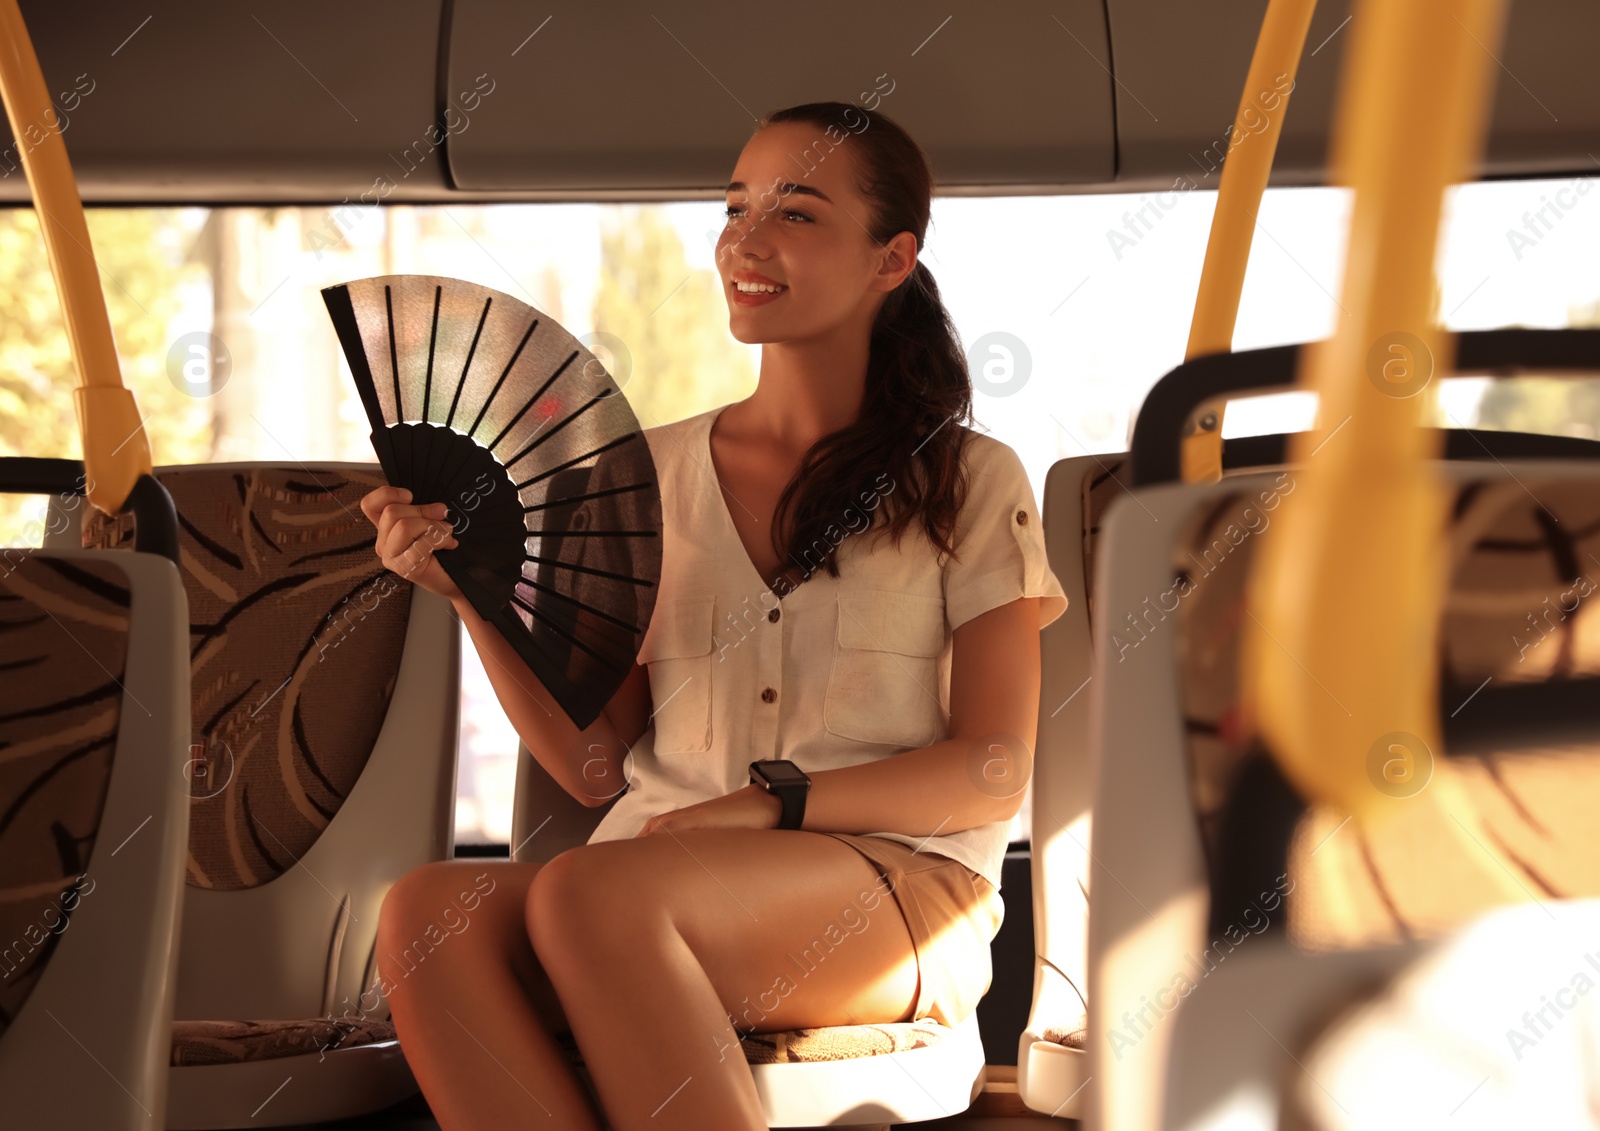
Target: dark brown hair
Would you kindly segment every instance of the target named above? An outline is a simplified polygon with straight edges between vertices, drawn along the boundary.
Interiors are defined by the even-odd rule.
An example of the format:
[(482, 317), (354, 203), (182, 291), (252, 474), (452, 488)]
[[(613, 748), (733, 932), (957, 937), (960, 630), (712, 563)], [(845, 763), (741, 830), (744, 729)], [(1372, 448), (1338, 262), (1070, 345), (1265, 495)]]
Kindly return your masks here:
[[(835, 579), (841, 574), (833, 548), (844, 539), (828, 533), (887, 531), (897, 546), (908, 526), (919, 518), (930, 542), (942, 553), (954, 554), (951, 537), (969, 485), (960, 454), (972, 416), (972, 386), (960, 340), (931, 273), (921, 258), (934, 181), (926, 154), (904, 129), (885, 115), (849, 103), (829, 101), (803, 104), (769, 113), (756, 127), (794, 121), (818, 126), (818, 142), (805, 152), (806, 161), (848, 152), (857, 190), (871, 205), (868, 232), (879, 248), (903, 230), (914, 233), (919, 257), (915, 269), (883, 302), (872, 328), (863, 401), (857, 421), (816, 441), (778, 501), (773, 526), (774, 547), (809, 577), (821, 563)], [(793, 529), (787, 548), (775, 545), (784, 514), (792, 505)], [(865, 507), (863, 502), (880, 496), (880, 505)]]

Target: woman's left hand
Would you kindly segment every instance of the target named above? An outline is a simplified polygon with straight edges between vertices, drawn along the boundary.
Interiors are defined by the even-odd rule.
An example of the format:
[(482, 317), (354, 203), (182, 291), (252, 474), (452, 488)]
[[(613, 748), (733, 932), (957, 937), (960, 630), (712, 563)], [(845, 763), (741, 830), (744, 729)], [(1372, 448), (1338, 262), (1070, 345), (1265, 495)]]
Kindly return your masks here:
[(649, 818), (636, 837), (641, 837), (666, 832), (675, 833), (698, 828), (734, 828), (775, 829), (781, 817), (781, 803), (778, 798), (750, 784), (727, 795), (698, 803)]

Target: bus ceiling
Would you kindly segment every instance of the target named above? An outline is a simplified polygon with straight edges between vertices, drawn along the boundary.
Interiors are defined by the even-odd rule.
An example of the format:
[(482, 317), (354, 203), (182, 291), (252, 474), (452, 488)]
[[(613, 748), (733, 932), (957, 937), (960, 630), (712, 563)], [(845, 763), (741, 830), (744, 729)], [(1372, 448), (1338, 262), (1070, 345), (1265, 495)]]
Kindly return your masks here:
[[(803, 101), (838, 98), (890, 113), (925, 141), (946, 195), (1214, 189), (1223, 157), (1243, 136), (1232, 129), (1266, 0), (1109, 0), (1048, 7), (956, 0), (935, 12), (908, 0), (810, 3), (801, 19), (735, 18), (713, 4), (679, 12), (633, 1), (564, 4), (537, 14), (509, 0), (392, 0), (379, 8), (292, 0), (252, 10), (191, 0), (159, 0), (117, 17), (41, 0), (21, 4), (55, 107), (33, 130), (62, 130), (85, 202), (103, 204), (720, 198), (728, 160), (763, 112)], [(1518, 0), (1509, 22), (1482, 177), (1592, 174), (1600, 147), (1600, 75), (1588, 53), (1600, 36), (1600, 7), (1578, 0)], [(1324, 0), (1312, 21), (1271, 179), (1277, 185), (1324, 184), (1334, 86), (1348, 34), (1349, 0)], [(0, 204), (29, 201), (15, 140), (0, 129)], [(1262, 91), (1264, 119), (1275, 91)]]

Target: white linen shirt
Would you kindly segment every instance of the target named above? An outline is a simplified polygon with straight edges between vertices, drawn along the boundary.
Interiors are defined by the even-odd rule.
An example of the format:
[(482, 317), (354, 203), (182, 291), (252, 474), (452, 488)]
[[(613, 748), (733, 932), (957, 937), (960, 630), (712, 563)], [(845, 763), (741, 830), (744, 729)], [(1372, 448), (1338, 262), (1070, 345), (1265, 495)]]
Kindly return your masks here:
[[(937, 552), (918, 522), (907, 529), (899, 546), (878, 531), (862, 539), (874, 492), (886, 499), (895, 488), (886, 473), (870, 486), (860, 515), (844, 516), (828, 540), (838, 539), (839, 579), (815, 562), (813, 575), (780, 599), (751, 562), (731, 518), (711, 460), (709, 435), (721, 408), (645, 430), (662, 496), (663, 552), (659, 593), (636, 662), (647, 666), (655, 714), (631, 754), (630, 787), (600, 822), (589, 843), (634, 837), (649, 818), (743, 788), (751, 760), (790, 759), (808, 773), (860, 764), (947, 739), (953, 630), (970, 618), (1021, 597), (1039, 596), (1041, 629), (1065, 612), (1066, 594), (1049, 566), (1034, 491), (1017, 454), (1000, 440), (973, 431), (965, 447), (971, 485), (952, 540), (962, 560), (938, 565)], [(884, 831), (852, 830), (958, 860), (999, 887), (1010, 822), (997, 822), (929, 838)]]

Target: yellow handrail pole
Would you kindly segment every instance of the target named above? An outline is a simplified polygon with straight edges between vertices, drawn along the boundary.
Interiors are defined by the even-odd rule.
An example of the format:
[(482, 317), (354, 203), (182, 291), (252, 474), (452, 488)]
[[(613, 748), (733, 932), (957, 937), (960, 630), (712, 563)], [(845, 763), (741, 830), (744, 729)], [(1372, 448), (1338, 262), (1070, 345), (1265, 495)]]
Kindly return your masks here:
[[(1367, 820), (1396, 813), (1401, 805), (1429, 836), (1449, 837), (1469, 858), (1488, 849), (1467, 827), (1477, 823), (1453, 775), (1441, 772), (1417, 795), (1398, 800), (1373, 777), (1373, 751), (1430, 759), (1440, 748), (1437, 699), (1439, 620), (1448, 581), (1445, 538), (1446, 492), (1429, 460), (1438, 455), (1439, 438), (1424, 427), (1440, 376), (1453, 364), (1454, 339), (1431, 321), (1430, 304), (1444, 190), (1467, 177), (1481, 155), (1497, 49), (1502, 37), (1505, 0), (1358, 0), (1340, 89), (1333, 150), (1336, 181), (1355, 190), (1341, 305), (1348, 311), (1332, 338), (1304, 354), (1299, 385), (1319, 393), (1318, 427), (1291, 441), (1290, 460), (1299, 466), (1293, 502), (1280, 511), (1278, 534), (1262, 543), (1246, 606), (1259, 629), (1245, 632), (1242, 660), (1245, 714), (1303, 796)], [(1525, 898), (1510, 874), (1484, 863), (1508, 901)]]
[[(1186, 361), (1205, 354), (1230, 352), (1257, 214), (1268, 181), (1316, 0), (1270, 0), (1243, 90), (1223, 166), (1185, 357)], [(1184, 482), (1214, 482), (1223, 474), (1221, 430), (1224, 407), (1218, 406), (1216, 428), (1184, 437), (1180, 454)], [(1266, 125), (1258, 133), (1252, 132), (1263, 119)]]
[(123, 386), (117, 354), (81, 201), (60, 132), (60, 121), (50, 99), (17, 0), (0, 0), (0, 93), (36, 207), (80, 385), (73, 391), (83, 446), (87, 494), (94, 506), (110, 514), (120, 510), (141, 474), (152, 473), (151, 455), (133, 394)]

